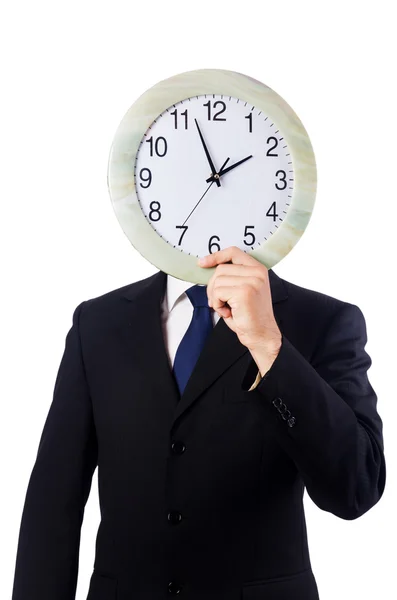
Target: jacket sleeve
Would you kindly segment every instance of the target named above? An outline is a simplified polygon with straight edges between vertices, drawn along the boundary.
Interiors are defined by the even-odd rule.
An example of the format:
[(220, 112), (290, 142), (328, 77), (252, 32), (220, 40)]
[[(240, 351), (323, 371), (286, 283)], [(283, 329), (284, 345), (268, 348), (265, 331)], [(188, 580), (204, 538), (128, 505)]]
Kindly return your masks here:
[(85, 375), (79, 333), (79, 318), (84, 301), (74, 310), (72, 326), (67, 335), (63, 354), (56, 379), (52, 401), (40, 439), (36, 459), (30, 476), (25, 499), (20, 528), (16, 560), (12, 600), (74, 600), (78, 573), (80, 534), (85, 505), (89, 495), (93, 473), (97, 462), (97, 446), (90, 397)]
[(372, 362), (365, 349), (367, 339), (366, 324), (362, 312), (356, 305), (345, 303), (333, 315), (326, 331), (322, 333), (312, 358), (309, 363), (283, 334), (281, 347), (278, 355), (270, 368), (251, 393), (257, 395), (268, 416), (267, 420), (281, 446), (293, 460), (300, 472), (309, 495), (318, 507), (344, 519), (355, 519), (362, 515), (378, 502), (384, 492), (386, 473), (382, 427), (382, 421), (377, 411), (377, 397), (367, 377), (367, 372)]

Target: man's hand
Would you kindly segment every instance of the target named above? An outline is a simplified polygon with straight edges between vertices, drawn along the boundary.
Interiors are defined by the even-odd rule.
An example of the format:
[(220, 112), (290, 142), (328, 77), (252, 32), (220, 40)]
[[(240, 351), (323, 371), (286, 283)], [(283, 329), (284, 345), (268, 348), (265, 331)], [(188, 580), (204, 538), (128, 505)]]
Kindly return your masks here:
[(216, 267), (215, 271), (207, 285), (207, 293), (209, 305), (224, 319), (229, 328), (237, 334), (239, 341), (249, 349), (260, 371), (262, 376), (267, 372), (277, 356), (282, 342), (282, 335), (274, 317), (268, 271), (264, 265), (237, 247), (233, 246), (206, 256), (198, 260), (198, 264), (203, 267)]

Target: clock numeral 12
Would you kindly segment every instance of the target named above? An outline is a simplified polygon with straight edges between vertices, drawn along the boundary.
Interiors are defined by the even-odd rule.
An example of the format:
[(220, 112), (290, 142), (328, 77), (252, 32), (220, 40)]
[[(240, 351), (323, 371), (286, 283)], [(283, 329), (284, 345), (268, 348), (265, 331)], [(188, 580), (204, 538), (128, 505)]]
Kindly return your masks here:
[(216, 107), (220, 105), (222, 108), (216, 113), (211, 117), (211, 101), (206, 102), (208, 103), (203, 104), (203, 106), (208, 107), (208, 120), (219, 121), (226, 121), (226, 117), (222, 117), (218, 116), (222, 114), (226, 111), (226, 106), (225, 102), (218, 100), (220, 101), (215, 101), (213, 104), (213, 108), (216, 109)]
[[(175, 120), (174, 121), (174, 128), (177, 129), (178, 129), (178, 112), (176, 108), (174, 111), (169, 114), (172, 116), (174, 116)], [(185, 121), (185, 130), (189, 129), (188, 128), (188, 111), (187, 109), (179, 114), (181, 115), (179, 116), (184, 117)]]

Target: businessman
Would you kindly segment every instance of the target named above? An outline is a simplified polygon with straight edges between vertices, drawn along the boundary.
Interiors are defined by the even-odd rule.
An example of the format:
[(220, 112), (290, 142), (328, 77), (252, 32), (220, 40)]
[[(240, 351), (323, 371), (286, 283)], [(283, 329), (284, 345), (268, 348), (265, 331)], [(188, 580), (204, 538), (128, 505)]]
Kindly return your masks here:
[(357, 306), (287, 282), (234, 245), (206, 257), (200, 266), (215, 267), (207, 286), (190, 284), (159, 271), (147, 278), (79, 304), (75, 310), (55, 384), (53, 400), (43, 429), (24, 504), (16, 560), (13, 600), (74, 600), (77, 581), (81, 525), (94, 471), (97, 465), (101, 516), (87, 600), (160, 600), (176, 596), (188, 600), (318, 600), (319, 592), (310, 561), (303, 503), (304, 487), (319, 508), (345, 520), (357, 519), (377, 503), (384, 492), (386, 473), (381, 419), (377, 411), (377, 397), (366, 375), (372, 361), (364, 349), (367, 340), (365, 319)]

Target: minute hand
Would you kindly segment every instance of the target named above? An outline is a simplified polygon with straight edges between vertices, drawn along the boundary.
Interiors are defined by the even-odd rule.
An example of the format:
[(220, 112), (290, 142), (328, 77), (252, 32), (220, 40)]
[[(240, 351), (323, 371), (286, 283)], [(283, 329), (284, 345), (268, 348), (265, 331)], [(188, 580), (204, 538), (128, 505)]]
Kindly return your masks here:
[[(217, 173), (218, 177), (219, 178), (226, 173), (230, 171), (236, 167), (250, 159), (254, 155), (249, 155), (249, 156), (237, 162), (226, 168), (220, 170), (218, 174)], [(215, 180), (215, 176), (213, 175), (205, 181), (209, 183)]]
[[(201, 131), (197, 121), (197, 119), (195, 119), (196, 126), (199, 134), (200, 138), (202, 144), (209, 164), (212, 172), (212, 176), (216, 174), (216, 170), (213, 162), (207, 147)], [(220, 185), (219, 177), (218, 177), (211, 180), (212, 182), (216, 182), (217, 187), (220, 187), (221, 183)]]

